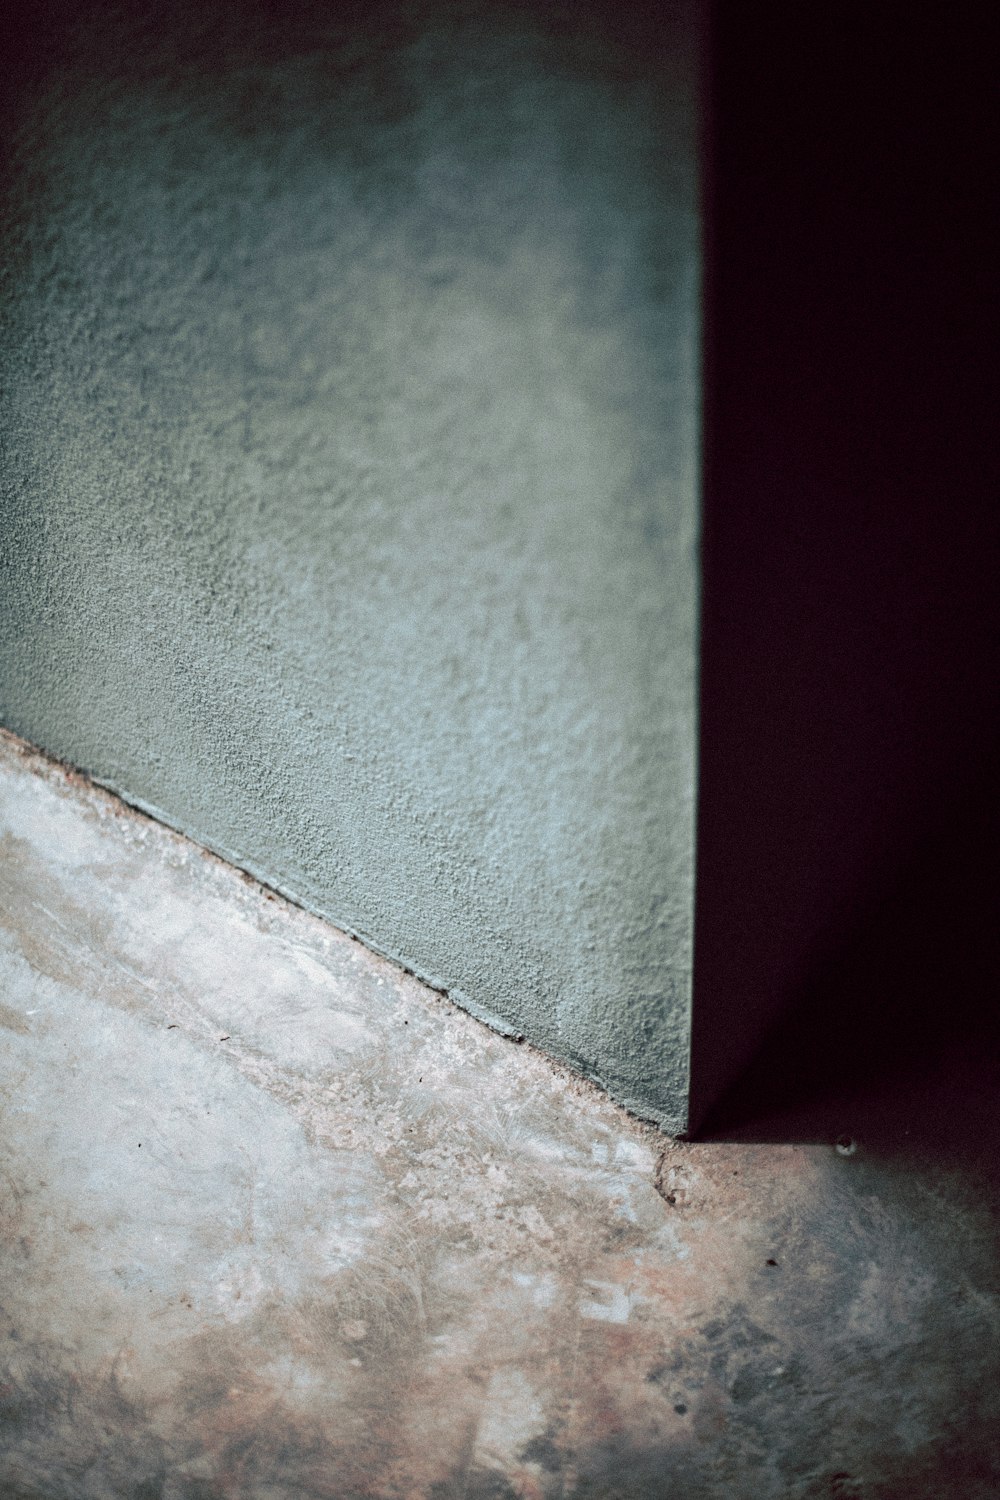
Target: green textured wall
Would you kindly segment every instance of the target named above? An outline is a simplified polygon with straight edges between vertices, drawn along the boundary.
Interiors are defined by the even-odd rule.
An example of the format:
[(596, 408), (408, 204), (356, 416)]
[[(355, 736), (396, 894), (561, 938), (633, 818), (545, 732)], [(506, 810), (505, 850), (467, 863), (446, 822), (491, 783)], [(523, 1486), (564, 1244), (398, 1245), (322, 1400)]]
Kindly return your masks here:
[(682, 5), (623, 32), (609, 8), (441, 5), (255, 11), (238, 6), (174, 6), (170, 22), (107, 6), (57, 27), (22, 73), (4, 217), (2, 723), (86, 770), (442, 986), (460, 1003), (600, 1078), (617, 1097), (674, 1130), (685, 1125), (690, 997), (697, 572), (698, 300), (693, 17)]

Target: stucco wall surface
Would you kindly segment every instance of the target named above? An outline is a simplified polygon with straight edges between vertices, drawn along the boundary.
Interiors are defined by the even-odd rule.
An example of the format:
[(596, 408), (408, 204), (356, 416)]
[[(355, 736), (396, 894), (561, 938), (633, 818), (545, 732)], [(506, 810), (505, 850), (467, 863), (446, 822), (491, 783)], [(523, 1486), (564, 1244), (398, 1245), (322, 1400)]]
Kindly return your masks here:
[(652, 33), (595, 7), (432, 5), (259, 9), (175, 5), (168, 23), (136, 7), (85, 9), (57, 28), (22, 71), (4, 216), (3, 453), (0, 718), (7, 727), (84, 769), (439, 985), (460, 1003), (580, 1067), (641, 1113), (677, 1130), (686, 1120), (695, 732), (698, 253), (694, 171), (694, 24), (684, 7), (663, 7)]

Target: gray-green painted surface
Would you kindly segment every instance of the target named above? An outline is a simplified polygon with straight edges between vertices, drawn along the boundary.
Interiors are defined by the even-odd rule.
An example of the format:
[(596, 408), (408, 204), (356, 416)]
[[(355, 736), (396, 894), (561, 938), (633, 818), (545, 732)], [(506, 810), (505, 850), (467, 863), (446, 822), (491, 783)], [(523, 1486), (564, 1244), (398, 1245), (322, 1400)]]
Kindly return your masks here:
[(4, 234), (2, 720), (412, 967), (465, 1005), (601, 1079), (616, 1097), (672, 1129), (685, 1124), (691, 951), (696, 617), (698, 256), (694, 174), (693, 27), (683, 8), (665, 8), (656, 33), (619, 36), (594, 7), (566, 26), (528, 7), (400, 6), (353, 25), (287, 10), (273, 33), (224, 6), (174, 8), (172, 30), (102, 8), (98, 25), (64, 33), (22, 112)]

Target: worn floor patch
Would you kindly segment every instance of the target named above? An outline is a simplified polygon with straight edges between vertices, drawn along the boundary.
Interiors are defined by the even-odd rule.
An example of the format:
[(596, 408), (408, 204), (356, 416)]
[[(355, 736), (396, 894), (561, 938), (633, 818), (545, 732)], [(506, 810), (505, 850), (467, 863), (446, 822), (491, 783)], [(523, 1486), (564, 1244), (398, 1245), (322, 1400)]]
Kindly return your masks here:
[(0, 743), (0, 1041), (3, 1111), (0, 1151), (0, 1493), (12, 1500), (653, 1500), (991, 1496), (1000, 1484), (999, 1324), (992, 1223), (977, 1188), (958, 1172), (917, 1173), (864, 1147), (672, 1143), (616, 1108), (595, 1089), (482, 1026), (410, 977), (176, 836), (4, 737)]

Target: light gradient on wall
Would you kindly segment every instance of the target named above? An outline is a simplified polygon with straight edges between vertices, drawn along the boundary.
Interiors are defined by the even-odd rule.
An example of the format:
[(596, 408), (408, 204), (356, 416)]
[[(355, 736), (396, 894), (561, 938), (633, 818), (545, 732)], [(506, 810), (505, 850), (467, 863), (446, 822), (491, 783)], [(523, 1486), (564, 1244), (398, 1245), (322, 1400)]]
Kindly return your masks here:
[(86, 8), (23, 87), (3, 224), (5, 273), (0, 717), (6, 726), (89, 772), (439, 985), (465, 1007), (601, 1080), (618, 1099), (675, 1131), (686, 1124), (691, 956), (697, 583), (698, 261), (695, 167), (695, 21), (687, 6), (663, 7), (651, 27), (601, 7), (431, 5), (258, 11), (221, 5), (170, 7), (170, 20), (132, 8)]

